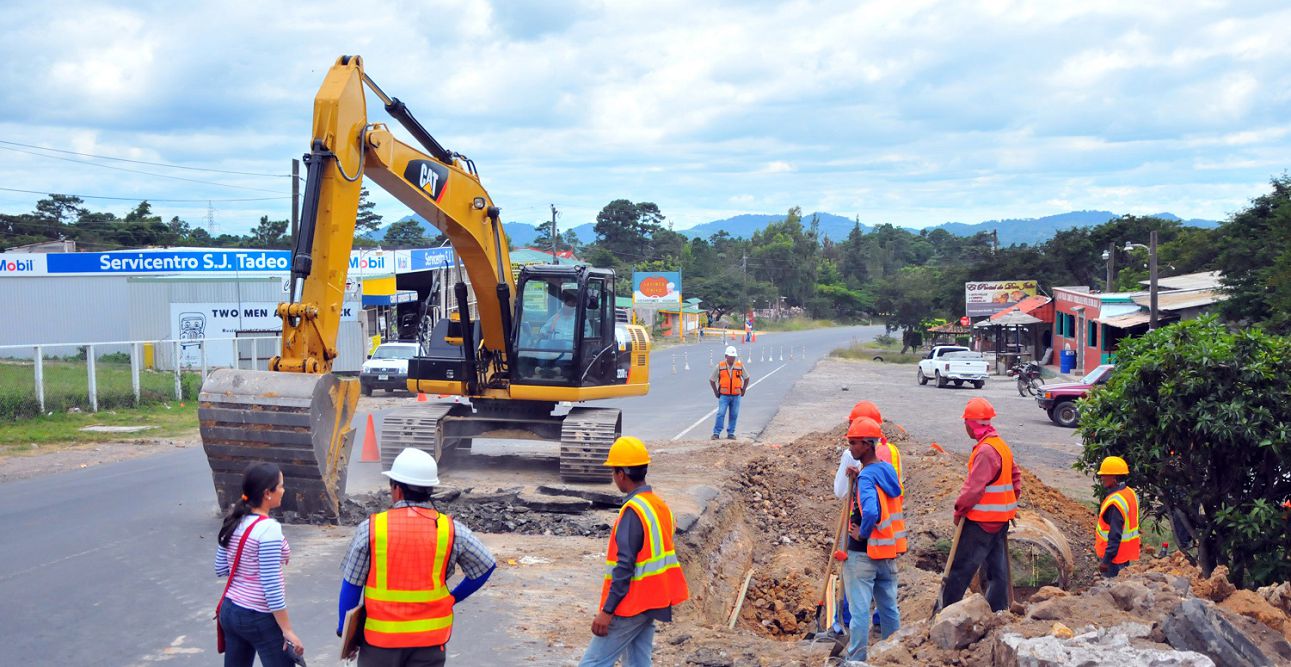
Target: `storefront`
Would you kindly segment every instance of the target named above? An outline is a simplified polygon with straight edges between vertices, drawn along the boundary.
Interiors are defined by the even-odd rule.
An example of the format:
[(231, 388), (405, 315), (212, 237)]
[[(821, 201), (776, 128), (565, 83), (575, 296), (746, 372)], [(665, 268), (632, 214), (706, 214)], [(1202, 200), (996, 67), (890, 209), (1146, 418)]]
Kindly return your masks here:
[(1055, 296), (1054, 347), (1056, 353), (1050, 363), (1060, 366), (1061, 350), (1073, 350), (1077, 355), (1072, 373), (1082, 375), (1101, 364), (1113, 363), (1116, 347), (1121, 339), (1146, 331), (1147, 315), (1134, 299), (1142, 293), (1108, 293), (1096, 294), (1084, 287), (1054, 287)]

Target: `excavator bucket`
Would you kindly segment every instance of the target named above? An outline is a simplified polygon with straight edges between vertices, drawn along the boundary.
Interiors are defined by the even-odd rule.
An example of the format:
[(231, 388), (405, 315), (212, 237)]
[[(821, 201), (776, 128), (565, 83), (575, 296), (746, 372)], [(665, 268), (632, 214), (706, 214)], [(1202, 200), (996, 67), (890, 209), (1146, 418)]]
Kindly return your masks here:
[(224, 369), (213, 372), (202, 386), (199, 401), (200, 432), (221, 508), (240, 497), (243, 472), (250, 463), (275, 462), (282, 470), (286, 489), (282, 509), (331, 519), (338, 516), (354, 434), (351, 424), (357, 405), (359, 386), (357, 379), (339, 377), (330, 373), (321, 375)]

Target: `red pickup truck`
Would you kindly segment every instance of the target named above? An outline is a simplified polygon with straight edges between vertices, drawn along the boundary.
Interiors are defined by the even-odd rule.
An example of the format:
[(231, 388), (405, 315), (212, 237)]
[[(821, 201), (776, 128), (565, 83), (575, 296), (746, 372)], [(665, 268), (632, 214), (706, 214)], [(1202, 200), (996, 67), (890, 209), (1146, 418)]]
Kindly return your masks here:
[(1045, 411), (1053, 422), (1061, 427), (1075, 428), (1079, 421), (1079, 412), (1076, 401), (1085, 397), (1092, 388), (1107, 382), (1115, 366), (1111, 364), (1098, 366), (1083, 377), (1080, 381), (1072, 383), (1048, 384), (1042, 386), (1036, 399), (1039, 407)]

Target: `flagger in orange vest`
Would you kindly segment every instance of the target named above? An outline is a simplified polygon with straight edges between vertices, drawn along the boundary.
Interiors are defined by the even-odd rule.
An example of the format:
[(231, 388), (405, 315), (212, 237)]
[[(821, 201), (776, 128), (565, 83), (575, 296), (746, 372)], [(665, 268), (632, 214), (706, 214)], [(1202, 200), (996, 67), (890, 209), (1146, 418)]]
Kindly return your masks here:
[(976, 443), (969, 457), (967, 478), (954, 505), (954, 520), (956, 524), (963, 522), (955, 557), (943, 589), (942, 607), (960, 601), (974, 576), (985, 564), (986, 582), (985, 596), (993, 611), (1008, 609), (1011, 585), (1008, 574), (1006, 539), (1010, 522), (1016, 515), (1017, 500), (1021, 490), (1021, 472), (1015, 464), (1011, 450), (990, 423), (996, 414), (994, 408), (985, 398), (970, 399), (963, 414), (966, 432)]
[[(452, 634), (454, 606), (482, 587), (497, 565), (491, 553), (463, 524), (436, 510), (430, 498), (433, 487), (439, 484), (437, 465), (430, 453), (407, 447), (396, 457), (390, 470), (382, 473), (389, 477), (393, 508), (373, 515), (358, 526), (342, 566), (343, 579), (339, 603), (341, 625), (347, 612), (357, 606), (362, 594), (365, 616), (358, 656), (360, 666), (444, 665), (446, 659), (445, 646)], [(465, 578), (449, 591), (448, 579), (459, 565)]]
[(886, 638), (900, 628), (900, 618), (897, 600), (896, 534), (891, 514), (892, 498), (898, 498), (903, 494), (892, 464), (878, 460), (874, 451), (883, 436), (878, 422), (861, 416), (849, 425), (847, 436), (850, 453), (862, 466), (859, 472), (849, 476), (855, 481), (848, 535), (846, 559), (843, 565), (843, 582), (850, 618), (848, 625), (850, 633), (846, 659), (850, 661), (866, 661), (871, 620), (870, 611), (871, 601), (875, 604), (880, 621), (881, 635)]
[(1120, 570), (1140, 556), (1139, 506), (1136, 492), (1124, 483), (1129, 474), (1128, 464), (1122, 457), (1110, 456), (1103, 460), (1097, 473), (1107, 494), (1101, 504), (1096, 524), (1095, 553), (1100, 560), (1098, 569), (1107, 578), (1115, 578)]
[(612, 481), (626, 496), (610, 535), (598, 612), (592, 623), (593, 637), (580, 663), (580, 667), (611, 667), (622, 657), (624, 666), (652, 664), (654, 622), (671, 622), (673, 607), (689, 598), (688, 588), (674, 549), (674, 517), (668, 506), (645, 482), (650, 457), (643, 443), (635, 437), (623, 436), (614, 441), (604, 465), (612, 468)]

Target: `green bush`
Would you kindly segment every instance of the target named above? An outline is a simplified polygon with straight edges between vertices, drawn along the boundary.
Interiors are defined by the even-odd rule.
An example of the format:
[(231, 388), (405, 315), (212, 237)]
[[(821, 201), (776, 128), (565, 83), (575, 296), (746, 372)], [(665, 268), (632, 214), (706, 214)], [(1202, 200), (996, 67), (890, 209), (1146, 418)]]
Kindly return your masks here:
[(1281, 504), (1291, 497), (1291, 402), (1286, 401), (1286, 388), (1291, 385), (1291, 340), (1252, 328), (1232, 333), (1212, 317), (1173, 325), (1119, 343), (1117, 367), (1108, 383), (1081, 402), (1080, 430), (1085, 446), (1076, 468), (1095, 471), (1104, 456), (1123, 456), (1131, 466), (1129, 485), (1138, 491), (1142, 510), (1159, 518), (1177, 510), (1192, 528), (1198, 563), (1207, 577), (1217, 565), (1228, 565), (1233, 583), (1253, 587), (1291, 578), (1291, 530)]

